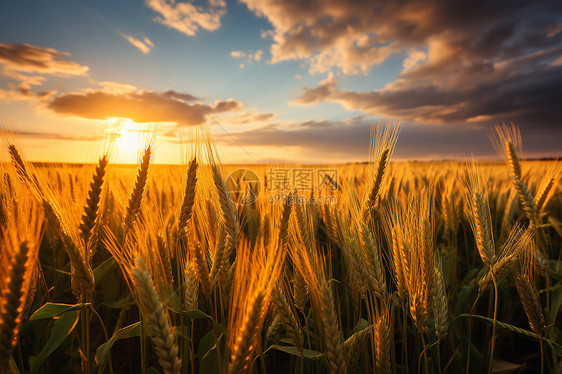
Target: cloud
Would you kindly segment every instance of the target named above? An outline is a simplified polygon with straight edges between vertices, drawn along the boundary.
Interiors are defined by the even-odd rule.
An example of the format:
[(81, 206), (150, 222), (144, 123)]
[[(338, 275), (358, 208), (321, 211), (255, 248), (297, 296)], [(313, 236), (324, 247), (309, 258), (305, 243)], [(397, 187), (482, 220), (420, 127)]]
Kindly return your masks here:
[(154, 46), (153, 42), (149, 39), (145, 37), (144, 40), (140, 40), (132, 36), (119, 32), (120, 35), (124, 38), (131, 44), (145, 54), (148, 54)]
[(133, 92), (112, 93), (101, 90), (93, 91), (63, 94), (52, 99), (47, 105), (49, 109), (58, 114), (93, 119), (104, 119), (112, 117), (124, 117), (140, 123), (147, 122), (174, 122), (182, 126), (189, 126), (203, 123), (209, 114), (216, 114), (242, 110), (242, 104), (233, 99), (215, 101), (214, 105), (191, 103), (195, 98), (189, 95), (179, 93), (172, 91), (161, 93), (140, 90)]
[(239, 125), (253, 124), (261, 122), (266, 122), (271, 120), (276, 116), (272, 113), (266, 113), (250, 111), (246, 111), (238, 114), (226, 116), (221, 117), (221, 120), (228, 124)]
[[(43, 91), (36, 93), (31, 90), (33, 86), (41, 86), (50, 75), (59, 76), (78, 76), (87, 75), (89, 68), (69, 60), (70, 54), (58, 51), (52, 48), (45, 48), (27, 44), (10, 44), (0, 43), (0, 76), (7, 78), (6, 89), (0, 87), (0, 100), (22, 100), (45, 99), (53, 95), (55, 91)], [(17, 85), (9, 81), (10, 80), (16, 81)]]
[(290, 103), (294, 105), (313, 105), (325, 102), (337, 102), (349, 111), (360, 110), (365, 113), (380, 116), (423, 123), (460, 124), (474, 122), (489, 124), (504, 120), (509, 120), (523, 126), (538, 126), (555, 128), (558, 132), (562, 110), (559, 104), (559, 88), (562, 84), (562, 66), (553, 66), (544, 64), (544, 60), (539, 60), (535, 63), (506, 71), (497, 70), (494, 74), (481, 73), (488, 79), (471, 78), (470, 74), (459, 67), (457, 71), (442, 75), (426, 73), (426, 65), (411, 69), (400, 78), (381, 89), (372, 91), (356, 92), (339, 88), (332, 75), (314, 88), (304, 87), (302, 95)]
[(220, 28), (221, 24), (221, 19), (226, 13), (226, 2), (223, 0), (209, 0), (207, 7), (198, 6), (191, 3), (172, 0), (146, 0), (146, 5), (151, 9), (160, 15), (153, 20), (167, 26), (189, 36), (195, 36), (197, 32), (201, 29), (209, 31), (214, 31)]
[(291, 105), (299, 105), (303, 106), (320, 104), (324, 101), (329, 101), (330, 97), (335, 91), (338, 85), (334, 78), (333, 74), (331, 72), (328, 76), (328, 78), (320, 82), (317, 87), (313, 88), (306, 86), (303, 87), (303, 92), (300, 97), (290, 102)]
[(105, 135), (101, 135), (97, 136), (93, 135), (70, 135), (67, 133), (63, 134), (53, 133), (38, 132), (24, 131), (11, 131), (11, 133), (24, 137), (29, 138), (36, 138), (42, 140), (47, 140), (45, 139), (54, 140), (59, 140), (82, 141), (100, 141), (106, 139)]
[(302, 1), (296, 0), (283, 1), (271, 0), (241, 0), (257, 15), (265, 18), (272, 24), (272, 30), (262, 32), (262, 37), (272, 36), (271, 54), (273, 63), (289, 60), (304, 60), (309, 64), (311, 73), (323, 73), (335, 68), (346, 74), (367, 73), (371, 67), (384, 61), (392, 56), (403, 57), (412, 49), (425, 50), (432, 41), (444, 41), (443, 47), (430, 53), (430, 58), (445, 58), (459, 52), (464, 58), (486, 59), (505, 58), (523, 53), (530, 49), (542, 49), (557, 45), (560, 40), (560, 16), (562, 9), (562, 3), (546, 0), (510, 2), (508, 7), (504, 1), (472, 0), (451, 1), (441, 0), (429, 2), (422, 0), (401, 1), (325, 0)]
[[(562, 56), (562, 24), (558, 16), (562, 10), (562, 5), (544, 1), (512, 3), (508, 8), (497, 2), (428, 2), (410, 1), (379, 4), (380, 8), (371, 25), (362, 25), (371, 30), (370, 36), (379, 42), (357, 41), (358, 45), (396, 45), (403, 55), (402, 70), (396, 79), (380, 89), (358, 92), (340, 87), (332, 73), (315, 87), (304, 87), (300, 96), (290, 103), (294, 105), (316, 105), (323, 102), (337, 102), (349, 111), (359, 110), (372, 115), (429, 124), (458, 124), (476, 123), (486, 125), (505, 120), (514, 121), (517, 125), (550, 128), (558, 133), (562, 110), (559, 104), (559, 88), (562, 84), (562, 65), (557, 63)], [(352, 2), (335, 8), (344, 14), (357, 3)], [(344, 73), (354, 66), (338, 63)], [(333, 48), (326, 35), (323, 39), (327, 48)], [(356, 64), (355, 68), (362, 70), (371, 66)], [(311, 46), (311, 40), (304, 39), (305, 45)], [(325, 47), (319, 48), (317, 53), (323, 53)], [(368, 8), (363, 13), (371, 14)]]
[(9, 84), (8, 90), (0, 89), (0, 100), (29, 100), (35, 96), (27, 89), (15, 87), (13, 84)]
[(55, 94), (55, 91), (43, 91), (36, 93), (32, 91), (24, 85), (21, 84), (16, 86), (12, 83), (7, 83), (7, 89), (0, 89), (0, 100), (15, 100), (28, 101), (36, 99), (43, 100), (47, 99)]
[(6, 71), (29, 73), (49, 74), (66, 76), (77, 75), (86, 75), (89, 69), (88, 67), (79, 64), (73, 61), (67, 60), (70, 54), (58, 51), (52, 48), (45, 48), (27, 44), (10, 44), (0, 43), (0, 63)]
[[(224, 144), (232, 144), (231, 136), (239, 143), (251, 151), (251, 147), (268, 147), (283, 151), (293, 156), (292, 161), (302, 163), (338, 163), (352, 161), (368, 161), (371, 131), (375, 122), (371, 118), (357, 117), (352, 119), (350, 125), (344, 125), (340, 122), (326, 121), (310, 121), (298, 122), (287, 125), (272, 123), (246, 131), (233, 132), (229, 135), (221, 134), (216, 136), (217, 141)], [(464, 161), (470, 158), (472, 154), (489, 159), (497, 159), (497, 154), (488, 140), (489, 129), (476, 126), (468, 126), (460, 128), (440, 125), (415, 125), (406, 123), (403, 127), (399, 137), (396, 151), (393, 157), (400, 160), (409, 159), (429, 160), (448, 159)], [(549, 136), (548, 131), (539, 129), (528, 130), (522, 129), (525, 149), (525, 157), (560, 156), (560, 148), (558, 138)]]
[[(237, 50), (230, 52), (230, 56), (236, 59), (245, 59), (245, 60), (248, 64), (252, 64), (252, 63), (261, 61), (263, 56), (263, 52), (262, 50), (258, 50), (254, 52), (245, 52)], [(240, 67), (243, 67), (243, 63), (242, 66)]]

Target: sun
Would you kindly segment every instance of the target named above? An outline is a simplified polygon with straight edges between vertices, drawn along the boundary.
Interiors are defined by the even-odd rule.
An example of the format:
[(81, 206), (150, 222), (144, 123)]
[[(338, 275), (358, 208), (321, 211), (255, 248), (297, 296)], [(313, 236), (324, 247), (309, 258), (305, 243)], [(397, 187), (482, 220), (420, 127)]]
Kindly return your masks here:
[(114, 128), (116, 133), (115, 144), (120, 154), (120, 157), (123, 161), (131, 159), (135, 163), (141, 144), (141, 129), (139, 124), (128, 118), (119, 118), (115, 117), (108, 120), (112, 128)]
[(139, 146), (139, 129), (138, 125), (130, 119), (126, 118), (113, 118), (109, 121), (116, 125), (115, 127), (117, 131), (116, 145), (118, 146), (120, 150), (126, 151), (128, 152), (137, 153)]

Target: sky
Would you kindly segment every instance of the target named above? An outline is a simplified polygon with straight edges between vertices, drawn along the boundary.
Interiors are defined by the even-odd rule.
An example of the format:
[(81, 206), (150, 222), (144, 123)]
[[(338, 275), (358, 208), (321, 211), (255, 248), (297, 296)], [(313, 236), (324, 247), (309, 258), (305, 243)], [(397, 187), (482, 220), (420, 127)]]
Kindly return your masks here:
[(50, 162), (93, 162), (110, 143), (117, 162), (134, 163), (147, 137), (155, 138), (157, 163), (180, 163), (195, 129), (206, 126), (221, 150), (224, 163), (262, 163), (266, 162), (333, 163), (366, 161), (369, 156), (369, 139), (373, 127), (400, 120), (402, 128), (394, 158), (401, 160), (465, 160), (473, 155), (483, 160), (497, 157), (489, 139), (497, 123), (515, 123), (522, 132), (524, 157), (562, 157), (562, 1), (413, 0), (409, 1), (262, 0), (210, 1), (153, 0), (139, 1), (30, 1), (0, 3), (0, 126), (14, 133), (28, 160)]

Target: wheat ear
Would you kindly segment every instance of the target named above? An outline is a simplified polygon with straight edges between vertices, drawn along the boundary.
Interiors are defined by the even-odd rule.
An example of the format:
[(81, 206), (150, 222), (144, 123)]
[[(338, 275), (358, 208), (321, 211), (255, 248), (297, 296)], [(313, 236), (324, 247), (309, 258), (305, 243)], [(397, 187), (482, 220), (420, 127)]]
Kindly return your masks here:
[(285, 330), (283, 324), (281, 323), (281, 319), (279, 315), (276, 315), (273, 320), (268, 327), (266, 333), (266, 342), (271, 343), (275, 343), (279, 341), (282, 337), (285, 332)]
[(187, 262), (185, 266), (184, 277), (185, 286), (184, 288), (185, 296), (184, 294), (185, 305), (188, 310), (198, 309), (198, 298), (199, 282), (196, 268), (192, 262)]
[(199, 243), (197, 243), (194, 248), (193, 251), (195, 261), (193, 263), (197, 272), (202, 289), (203, 293), (207, 296), (211, 295), (212, 288), (209, 276), (208, 266), (202, 249)]
[(302, 275), (299, 271), (295, 270), (293, 277), (293, 296), (295, 301), (295, 305), (300, 311), (304, 313), (305, 308), (308, 301), (308, 287)]
[(221, 268), (223, 261), (223, 257), (225, 254), (225, 247), (227, 243), (226, 231), (221, 227), (220, 231), (215, 248), (211, 270), (209, 277), (210, 278), (211, 286), (214, 287), (218, 281)]
[(361, 356), (365, 348), (367, 342), (371, 333), (371, 327), (356, 332), (347, 339), (345, 341), (343, 345), (346, 356), (346, 362), (350, 373), (356, 372), (358, 368)]
[(364, 221), (368, 221), (371, 215), (375, 205), (377, 198), (379, 194), (382, 181), (387, 165), (391, 149), (387, 148), (382, 151), (378, 162), (374, 180), (372, 184), (365, 204), (364, 217)]
[(178, 224), (178, 232), (180, 236), (186, 235), (187, 231), (187, 225), (192, 215), (196, 192), (197, 176), (197, 172), (198, 164), (195, 156), (189, 166), (187, 173), (187, 178), (185, 190), (182, 204)]
[(48, 221), (54, 228), (58, 234), (69, 257), (71, 268), (71, 286), (75, 296), (83, 301), (87, 301), (95, 288), (93, 272), (88, 260), (83, 255), (63, 226), (60, 214), (53, 204), (44, 198), (41, 202), (45, 216)]
[(169, 323), (169, 319), (162, 302), (155, 288), (151, 277), (147, 272), (144, 263), (140, 257), (135, 262), (135, 266), (131, 271), (133, 283), (138, 294), (141, 307), (152, 333), (151, 338), (154, 344), (158, 360), (163, 369), (165, 374), (179, 374), (181, 369), (181, 361), (178, 357), (178, 348), (172, 331)]
[(529, 324), (532, 330), (539, 336), (544, 337), (546, 327), (545, 320), (538, 291), (532, 278), (525, 272), (521, 272), (515, 276), (515, 282), (518, 293), (525, 312), (528, 318)]
[(432, 294), (432, 303), (436, 334), (439, 340), (443, 340), (446, 336), (448, 331), (448, 303), (443, 274), (440, 267), (434, 266)]
[(407, 285), (406, 281), (407, 277), (407, 273), (405, 270), (405, 265), (406, 267), (408, 262), (404, 263), (405, 258), (405, 250), (400, 246), (404, 246), (399, 239), (397, 229), (393, 227), (391, 228), (392, 244), (392, 258), (394, 266), (393, 268), (394, 272), (394, 278), (399, 298), (405, 300), (407, 293)]
[(310, 234), (308, 221), (305, 209), (303, 208), (303, 204), (300, 205), (298, 196), (295, 191), (294, 198), (295, 196), (295, 203), (294, 201), (296, 217), (302, 240), (306, 248), (306, 250), (311, 251), (313, 247), (313, 245)]
[(101, 192), (108, 162), (107, 154), (100, 158), (88, 190), (88, 196), (84, 208), (84, 212), (82, 216), (82, 221), (80, 225), (80, 232), (87, 254), (89, 251), (89, 240), (97, 220), (99, 212), (99, 207), (101, 196)]
[(263, 292), (259, 292), (250, 299), (245, 316), (240, 329), (236, 336), (234, 345), (231, 352), (231, 361), (228, 368), (228, 374), (234, 374), (247, 372), (252, 356), (252, 352), (255, 347), (255, 343), (260, 327), (260, 321), (265, 302), (265, 298)]
[(123, 228), (125, 233), (129, 232), (136, 220), (139, 212), (148, 176), (148, 170), (152, 152), (150, 145), (145, 150), (142, 159), (137, 175), (135, 185), (129, 199), (128, 204), (123, 222)]
[(290, 194), (284, 202), (281, 220), (279, 235), (279, 239), (282, 247), (284, 248), (288, 242), (289, 224), (289, 220), (291, 215), (293, 200), (293, 196)]
[(341, 334), (335, 310), (332, 292), (327, 284), (324, 284), (321, 290), (320, 300), (321, 304), (320, 316), (324, 330), (324, 340), (326, 347), (326, 355), (330, 368), (331, 373), (343, 374), (347, 372), (346, 362), (341, 338)]
[(550, 192), (551, 191), (555, 181), (555, 176), (552, 176), (547, 180), (537, 193), (535, 198), (536, 202), (536, 211), (538, 215), (542, 214), (547, 204), (547, 200)]
[(159, 257), (161, 262), (163, 266), (164, 272), (166, 279), (166, 283), (172, 288), (174, 281), (170, 253), (168, 246), (165, 240), (163, 235), (158, 234), (157, 239), (157, 245)]
[(383, 267), (381, 262), (380, 255), (371, 231), (365, 222), (360, 222), (362, 244), (365, 250), (363, 254), (369, 273), (375, 275), (368, 278), (371, 280), (375, 280), (375, 282), (371, 281), (371, 284), (375, 293), (378, 297), (382, 297), (386, 290), (386, 281)]
[(16, 343), (17, 336), (19, 332), (23, 310), (25, 306), (26, 300), (25, 277), (30, 275), (26, 271), (27, 267), (32, 265), (28, 263), (28, 252), (29, 250), (27, 242), (21, 243), (13, 261), (9, 274), (6, 295), (2, 295), (2, 304), (0, 308), (0, 367), (4, 367), (11, 356)]
[(515, 187), (521, 203), (528, 219), (531, 220), (535, 217), (536, 207), (535, 199), (531, 193), (528, 189), (526, 184), (520, 179), (514, 178), (513, 181)]
[(386, 374), (391, 372), (391, 350), (390, 323), (388, 313), (384, 313), (374, 324), (375, 355), (376, 364), (375, 362), (376, 373), (382, 373)]
[(509, 141), (505, 141), (505, 151), (507, 156), (511, 174), (513, 178), (520, 180), (522, 177), (522, 172), (520, 162), (515, 147), (513, 143)]
[(488, 266), (494, 265), (495, 257), (495, 253), (489, 206), (483, 193), (479, 191), (475, 191), (472, 195), (472, 208), (474, 219), (474, 228), (476, 239), (477, 248), (483, 262)]
[(14, 144), (9, 144), (8, 148), (12, 162), (21, 181), (25, 184), (31, 183), (32, 179), (30, 173), (29, 173), (26, 165), (17, 148)]
[(232, 249), (231, 246), (235, 246), (236, 239), (238, 234), (238, 222), (236, 212), (231, 199), (228, 194), (227, 186), (224, 182), (218, 166), (212, 163), (211, 167), (213, 176), (213, 180), (218, 194), (224, 226), (228, 236), (228, 243), (227, 250), (229, 254)]
[(298, 321), (293, 310), (289, 304), (283, 293), (278, 289), (274, 288), (272, 292), (272, 299), (282, 324), (286, 331), (293, 345), (301, 352), (303, 348), (303, 339), (301, 330), (299, 326)]
[(483, 294), (486, 290), (492, 286), (493, 284), (492, 272), (497, 281), (503, 278), (511, 269), (515, 263), (517, 259), (516, 255), (501, 257), (494, 265), (492, 269), (487, 269), (482, 276), (478, 282), (479, 290), (478, 289), (479, 294)]
[(4, 202), (7, 200), (4, 194), (0, 191), (0, 232), (5, 228), (9, 219), (9, 214), (8, 210), (7, 210)]

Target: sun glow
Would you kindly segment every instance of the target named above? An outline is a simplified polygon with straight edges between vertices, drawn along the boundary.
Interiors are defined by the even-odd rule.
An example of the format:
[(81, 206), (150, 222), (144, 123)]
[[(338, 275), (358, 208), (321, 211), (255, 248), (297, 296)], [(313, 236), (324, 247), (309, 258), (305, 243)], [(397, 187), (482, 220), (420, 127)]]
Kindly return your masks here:
[(137, 162), (138, 155), (140, 151), (142, 141), (141, 136), (142, 131), (141, 124), (136, 123), (132, 120), (127, 118), (119, 118), (116, 117), (108, 119), (109, 124), (114, 130), (116, 135), (114, 143), (117, 149), (119, 154), (118, 156), (119, 162), (126, 163), (133, 163)]

